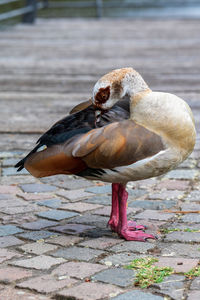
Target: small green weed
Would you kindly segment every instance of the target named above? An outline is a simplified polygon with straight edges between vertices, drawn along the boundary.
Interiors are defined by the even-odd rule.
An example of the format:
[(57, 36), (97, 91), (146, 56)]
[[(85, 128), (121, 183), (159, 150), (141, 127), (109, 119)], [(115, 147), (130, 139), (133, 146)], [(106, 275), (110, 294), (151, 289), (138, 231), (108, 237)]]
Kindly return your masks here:
[(126, 268), (130, 269), (134, 269), (138, 270), (136, 276), (135, 285), (139, 286), (142, 288), (146, 288), (153, 284), (154, 283), (161, 283), (165, 277), (173, 273), (173, 269), (170, 267), (162, 267), (162, 268), (155, 266), (152, 265), (159, 260), (157, 258), (147, 257), (146, 257), (144, 258), (136, 259), (132, 261), (130, 265), (126, 266)]
[(200, 230), (198, 229), (193, 229), (187, 228), (183, 229), (177, 228), (164, 228), (160, 230), (161, 232), (162, 233), (167, 234), (169, 233), (178, 231), (179, 232), (200, 232)]
[(190, 279), (194, 277), (196, 277), (200, 276), (200, 266), (192, 269), (188, 272), (184, 273), (185, 276)]

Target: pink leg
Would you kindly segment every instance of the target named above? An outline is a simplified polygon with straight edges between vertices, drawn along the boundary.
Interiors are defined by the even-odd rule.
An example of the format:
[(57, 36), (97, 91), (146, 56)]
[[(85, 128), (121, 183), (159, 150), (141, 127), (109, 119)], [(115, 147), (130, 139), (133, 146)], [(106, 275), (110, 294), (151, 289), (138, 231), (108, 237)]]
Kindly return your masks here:
[(149, 238), (154, 239), (155, 239), (155, 236), (149, 234), (143, 233), (145, 232), (135, 230), (135, 231), (130, 230), (129, 226), (128, 228), (127, 215), (127, 211), (126, 213), (127, 205), (128, 194), (127, 192), (124, 185), (120, 184), (119, 187), (119, 220), (117, 230), (119, 235), (127, 240), (144, 241)]
[(118, 198), (119, 184), (115, 183), (113, 183), (112, 186), (112, 208), (109, 222), (108, 223), (108, 224), (111, 228), (114, 231), (118, 230), (117, 229), (119, 218), (119, 205)]

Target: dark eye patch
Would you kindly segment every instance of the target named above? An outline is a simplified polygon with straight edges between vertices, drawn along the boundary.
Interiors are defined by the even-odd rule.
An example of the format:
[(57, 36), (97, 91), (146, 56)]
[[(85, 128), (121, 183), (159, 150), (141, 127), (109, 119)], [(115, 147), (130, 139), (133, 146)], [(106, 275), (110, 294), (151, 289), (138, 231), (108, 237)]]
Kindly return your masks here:
[(95, 97), (95, 102), (98, 103), (102, 104), (106, 102), (109, 99), (110, 95), (110, 86), (105, 87), (107, 88), (100, 88), (98, 92)]

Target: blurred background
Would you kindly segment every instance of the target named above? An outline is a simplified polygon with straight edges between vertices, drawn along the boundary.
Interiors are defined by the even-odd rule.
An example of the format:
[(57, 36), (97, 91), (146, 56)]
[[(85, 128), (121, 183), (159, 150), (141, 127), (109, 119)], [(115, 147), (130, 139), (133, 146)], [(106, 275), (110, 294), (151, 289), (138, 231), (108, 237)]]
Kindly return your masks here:
[(200, 0), (194, 0), (94, 0), (55, 1), (17, 0), (0, 0), (0, 144), (0, 151), (11, 151), (18, 150), (27, 151), (32, 148), (39, 135), (46, 130), (55, 122), (66, 115), (73, 106), (80, 102), (88, 99), (91, 95), (93, 86), (98, 78), (113, 69), (130, 66), (139, 71), (145, 80), (153, 90), (164, 91), (174, 93), (185, 99), (192, 106), (198, 128), (200, 124), (199, 98), (200, 86), (200, 61), (199, 57), (200, 49)]

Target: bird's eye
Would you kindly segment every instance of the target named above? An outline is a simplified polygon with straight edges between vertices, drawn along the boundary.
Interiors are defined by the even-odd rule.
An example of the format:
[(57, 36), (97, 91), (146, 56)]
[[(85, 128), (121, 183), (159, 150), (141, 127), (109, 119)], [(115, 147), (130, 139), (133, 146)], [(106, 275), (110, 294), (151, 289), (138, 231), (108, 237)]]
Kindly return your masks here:
[(109, 99), (110, 95), (110, 86), (105, 87), (107, 88), (100, 88), (98, 91), (98, 92), (95, 97), (95, 104), (102, 104), (104, 103)]

